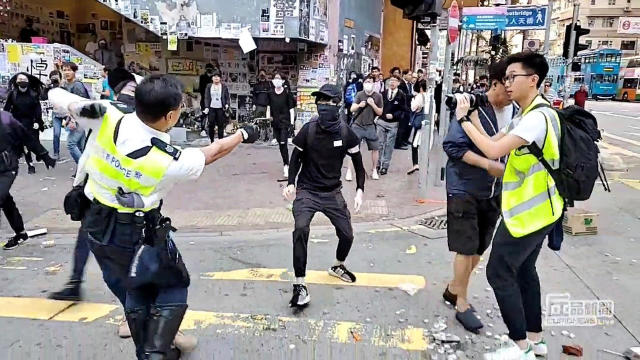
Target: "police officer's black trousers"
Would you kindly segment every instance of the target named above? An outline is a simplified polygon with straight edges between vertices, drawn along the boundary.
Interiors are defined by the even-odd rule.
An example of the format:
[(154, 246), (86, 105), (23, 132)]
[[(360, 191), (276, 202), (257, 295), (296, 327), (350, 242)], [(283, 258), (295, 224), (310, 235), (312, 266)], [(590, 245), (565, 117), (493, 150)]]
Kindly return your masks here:
[[(92, 204), (82, 222), (83, 230), (87, 232), (89, 245), (102, 271), (104, 281), (125, 308), (125, 314), (135, 343), (138, 359), (166, 359), (162, 355), (167, 353), (176, 334), (187, 307), (187, 289), (178, 287), (161, 288), (154, 286), (150, 286), (134, 289), (127, 289), (127, 281), (131, 264), (135, 254), (136, 247), (141, 240), (138, 226), (129, 220), (122, 220), (125, 216), (103, 206)], [(149, 357), (145, 354), (154, 354), (158, 357)]]
[(295, 223), (295, 229), (293, 233), (293, 261), (295, 277), (304, 277), (306, 273), (307, 257), (307, 248), (310, 230), (310, 224), (316, 212), (320, 212), (327, 216), (335, 228), (338, 239), (338, 246), (336, 252), (336, 259), (339, 261), (345, 261), (349, 253), (354, 239), (349, 210), (340, 190), (329, 192), (318, 192), (306, 190), (298, 190), (296, 198), (293, 204), (293, 212)]
[(0, 173), (0, 205), (11, 227), (16, 234), (22, 233), (25, 229), (22, 217), (13, 198), (9, 192), (17, 175), (17, 171), (9, 171)]

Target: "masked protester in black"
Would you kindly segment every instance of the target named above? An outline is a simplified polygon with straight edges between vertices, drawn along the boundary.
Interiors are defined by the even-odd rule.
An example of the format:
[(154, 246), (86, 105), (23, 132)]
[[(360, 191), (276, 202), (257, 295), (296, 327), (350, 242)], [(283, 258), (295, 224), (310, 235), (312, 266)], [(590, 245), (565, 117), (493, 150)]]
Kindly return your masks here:
[(4, 111), (0, 111), (0, 205), (9, 223), (15, 234), (4, 246), (4, 250), (10, 250), (15, 248), (29, 238), (25, 230), (22, 217), (9, 191), (18, 173), (18, 160), (24, 146), (35, 154), (37, 159), (43, 160), (46, 168), (55, 167), (55, 160), (50, 157), (47, 151), (33, 135), (32, 137), (30, 129), (26, 128), (9, 113)]
[[(10, 112), (16, 120), (18, 120), (30, 133), (33, 138), (39, 139), (39, 132), (44, 131), (44, 126), (40, 101), (43, 85), (38, 78), (26, 73), (22, 72), (17, 74), (10, 80), (9, 85), (10, 90), (4, 110)], [(29, 174), (35, 174), (35, 168), (33, 165), (33, 160), (30, 150), (24, 151), (25, 159), (28, 165), (28, 170)]]
[(288, 185), (282, 193), (285, 198), (291, 201), (295, 197), (293, 208), (295, 227), (293, 234), (293, 261), (296, 280), (293, 286), (293, 297), (289, 303), (290, 307), (304, 307), (309, 303), (310, 297), (305, 282), (307, 255), (307, 247), (311, 220), (316, 212), (321, 212), (327, 216), (335, 227), (338, 240), (338, 246), (336, 252), (336, 261), (328, 270), (329, 274), (349, 283), (356, 282), (356, 276), (345, 267), (344, 263), (352, 245), (353, 237), (350, 214), (341, 192), (341, 169), (345, 155), (351, 156), (356, 173), (357, 188), (354, 206), (356, 213), (360, 210), (364, 189), (365, 173), (359, 148), (359, 139), (353, 131), (339, 116), (341, 93), (340, 89), (334, 85), (327, 84), (311, 95), (316, 97), (318, 117), (305, 124), (293, 140), (294, 149), (291, 157), (288, 180)]
[(212, 77), (214, 72), (214, 68), (213, 64), (208, 63), (205, 67), (205, 73), (199, 76), (199, 94), (201, 95), (200, 104), (202, 110), (206, 109), (205, 108), (205, 97), (207, 85), (212, 83)]

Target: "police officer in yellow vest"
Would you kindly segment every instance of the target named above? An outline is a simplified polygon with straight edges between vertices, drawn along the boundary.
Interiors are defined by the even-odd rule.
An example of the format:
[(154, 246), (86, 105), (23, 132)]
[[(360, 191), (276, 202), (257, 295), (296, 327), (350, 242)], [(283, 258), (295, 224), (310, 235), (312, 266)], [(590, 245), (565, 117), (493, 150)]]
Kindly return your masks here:
[[(475, 111), (468, 115), (469, 103), (464, 95), (458, 97), (457, 117), (468, 136), (489, 159), (497, 159), (508, 154), (503, 180), (502, 199), (502, 219), (493, 238), (493, 246), (487, 268), (487, 278), (494, 291), (514, 349), (519, 356), (512, 358), (534, 360), (536, 355), (543, 356), (547, 354), (547, 347), (542, 335), (540, 285), (535, 265), (545, 237), (561, 217), (564, 203), (551, 176), (537, 159), (527, 151), (526, 146), (536, 146), (541, 149), (544, 157), (554, 168), (558, 168), (560, 155), (559, 149), (560, 125), (558, 116), (539, 93), (539, 88), (547, 75), (549, 67), (543, 55), (526, 52), (511, 55), (506, 58), (507, 68), (504, 82), (508, 95), (521, 108), (520, 112), (502, 132), (489, 138), (479, 125)], [(494, 358), (489, 354), (484, 359)]]
[(54, 107), (68, 108), (84, 128), (91, 128), (94, 134), (86, 149), (86, 168), (88, 179), (83, 192), (91, 202), (82, 220), (82, 230), (88, 233), (89, 243), (101, 269), (106, 284), (123, 305), (139, 360), (179, 359), (179, 351), (171, 346), (187, 308), (187, 289), (190, 279), (182, 259), (172, 239), (172, 228), (170, 219), (162, 217), (160, 210), (163, 198), (176, 182), (198, 179), (205, 166), (228, 154), (241, 142), (253, 142), (258, 138), (254, 127), (243, 128), (234, 135), (203, 148), (189, 148), (182, 150), (170, 145), (169, 131), (179, 119), (184, 86), (174, 77), (166, 75), (152, 75), (139, 84), (135, 92), (136, 112), (125, 115), (108, 102), (81, 102), (65, 93), (50, 92), (50, 99)]

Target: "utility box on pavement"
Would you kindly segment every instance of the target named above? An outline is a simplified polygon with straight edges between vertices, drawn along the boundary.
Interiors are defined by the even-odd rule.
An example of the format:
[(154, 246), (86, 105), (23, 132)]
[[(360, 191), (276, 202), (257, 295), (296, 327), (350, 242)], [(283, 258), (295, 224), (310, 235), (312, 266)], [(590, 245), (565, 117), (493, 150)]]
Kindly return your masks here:
[(599, 214), (594, 212), (590, 212), (582, 209), (572, 208), (567, 211), (563, 220), (563, 228), (565, 233), (573, 235), (593, 235), (597, 234), (598, 228), (598, 218)]

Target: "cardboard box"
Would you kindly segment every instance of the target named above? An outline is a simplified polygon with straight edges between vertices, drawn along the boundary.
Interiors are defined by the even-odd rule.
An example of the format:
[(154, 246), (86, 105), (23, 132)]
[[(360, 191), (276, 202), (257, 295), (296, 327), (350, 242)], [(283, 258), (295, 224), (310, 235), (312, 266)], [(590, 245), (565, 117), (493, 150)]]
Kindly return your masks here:
[(590, 212), (582, 209), (572, 208), (567, 211), (563, 220), (563, 228), (565, 233), (573, 235), (593, 235), (597, 234), (598, 228), (598, 220), (599, 214), (594, 212)]

